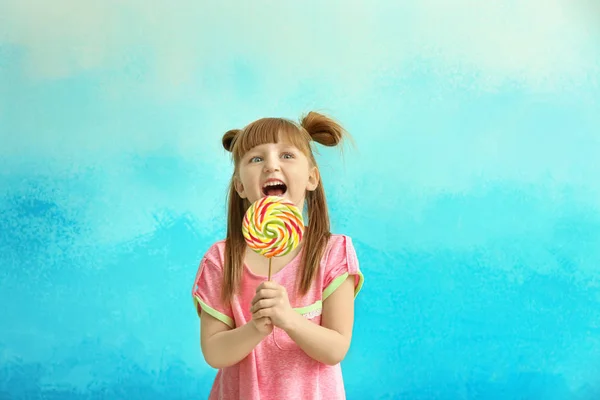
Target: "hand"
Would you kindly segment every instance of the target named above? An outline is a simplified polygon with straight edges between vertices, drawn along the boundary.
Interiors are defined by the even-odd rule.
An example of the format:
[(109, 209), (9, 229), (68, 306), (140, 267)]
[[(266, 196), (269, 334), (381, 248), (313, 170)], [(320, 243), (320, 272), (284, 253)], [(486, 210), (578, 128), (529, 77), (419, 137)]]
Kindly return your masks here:
[(255, 296), (252, 301), (251, 310), (253, 319), (268, 318), (272, 321), (273, 325), (285, 330), (289, 327), (293, 320), (295, 312), (290, 305), (286, 289), (282, 286), (272, 281), (266, 281), (257, 287)]
[(253, 313), (252, 320), (249, 322), (252, 323), (258, 332), (262, 335), (267, 336), (271, 333), (273, 329), (273, 325), (270, 318), (266, 317), (256, 317)]

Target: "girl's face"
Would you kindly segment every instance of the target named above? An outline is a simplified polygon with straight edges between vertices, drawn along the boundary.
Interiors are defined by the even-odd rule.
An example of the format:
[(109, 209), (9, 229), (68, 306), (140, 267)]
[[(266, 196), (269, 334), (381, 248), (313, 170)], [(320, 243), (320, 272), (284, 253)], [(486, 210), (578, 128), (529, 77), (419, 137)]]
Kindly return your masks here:
[(302, 210), (304, 203), (306, 191), (311, 191), (317, 188), (319, 181), (318, 169), (311, 163), (301, 150), (284, 140), (279, 140), (279, 143), (267, 143), (256, 146), (249, 150), (240, 160), (238, 167), (238, 173), (235, 179), (235, 188), (241, 198), (246, 198), (252, 203), (267, 195), (274, 195), (282, 197), (290, 201)]

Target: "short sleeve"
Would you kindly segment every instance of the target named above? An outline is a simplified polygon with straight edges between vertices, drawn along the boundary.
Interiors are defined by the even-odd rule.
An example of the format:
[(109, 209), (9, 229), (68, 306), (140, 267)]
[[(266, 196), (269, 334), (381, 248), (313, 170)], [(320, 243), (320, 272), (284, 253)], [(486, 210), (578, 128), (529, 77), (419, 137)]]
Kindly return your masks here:
[(223, 304), (221, 298), (221, 292), (223, 277), (223, 270), (217, 257), (211, 257), (211, 250), (202, 259), (195, 278), (192, 293), (195, 308), (200, 317), (200, 308), (206, 313), (221, 321), (230, 327), (235, 328), (234, 323), (232, 310), (230, 304)]
[(350, 276), (354, 276), (355, 297), (357, 296), (362, 287), (364, 281), (364, 277), (359, 267), (359, 263), (354, 246), (350, 237), (343, 235), (331, 236), (331, 241), (330, 248), (325, 261), (324, 288), (322, 299), (324, 300), (328, 297)]

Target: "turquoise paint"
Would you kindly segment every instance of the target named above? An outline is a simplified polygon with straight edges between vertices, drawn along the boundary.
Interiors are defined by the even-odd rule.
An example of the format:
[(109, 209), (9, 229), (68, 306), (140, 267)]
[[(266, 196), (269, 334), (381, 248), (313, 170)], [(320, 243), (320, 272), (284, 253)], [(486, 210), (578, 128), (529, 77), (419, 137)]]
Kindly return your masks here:
[[(203, 362), (199, 347), (199, 326), (189, 293), (198, 262), (208, 245), (224, 236), (225, 196), (231, 165), (219, 142), (223, 133), (264, 115), (295, 117), (311, 108), (331, 113), (351, 131), (358, 147), (345, 149), (343, 160), (335, 149), (321, 149), (319, 157), (335, 232), (352, 235), (367, 282), (358, 297), (353, 345), (343, 365), (349, 399), (403, 398), (410, 399), (591, 399), (600, 397), (600, 298), (598, 294), (600, 250), (600, 138), (599, 88), (591, 73), (579, 75), (558, 65), (546, 87), (519, 72), (455, 63), (417, 51), (404, 60), (379, 57), (374, 69), (357, 55), (342, 54), (342, 61), (351, 61), (339, 75), (308, 60), (308, 65), (288, 63), (282, 48), (281, 60), (264, 58), (242, 48), (197, 65), (179, 83), (161, 75), (160, 42), (141, 43), (122, 59), (81, 69), (73, 60), (64, 74), (50, 75), (29, 59), (37, 50), (30, 42), (18, 40), (18, 29), (11, 25), (15, 35), (0, 34), (0, 213), (0, 398), (89, 398), (174, 399), (206, 396), (215, 373)], [(597, 50), (579, 60), (587, 68), (600, 65)], [(490, 73), (501, 80), (490, 88), (483, 79)], [(324, 43), (339, 43), (330, 27)], [(303, 87), (289, 80), (296, 75), (307, 78)], [(589, 39), (591, 50), (600, 48), (597, 36)], [(348, 80), (354, 73), (361, 85)]]

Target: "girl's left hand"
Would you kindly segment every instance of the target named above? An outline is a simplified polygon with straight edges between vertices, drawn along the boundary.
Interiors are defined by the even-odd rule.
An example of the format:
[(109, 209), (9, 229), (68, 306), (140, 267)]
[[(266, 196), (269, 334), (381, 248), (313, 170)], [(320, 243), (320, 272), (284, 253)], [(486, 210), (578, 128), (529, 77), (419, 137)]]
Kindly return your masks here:
[(286, 289), (277, 283), (272, 281), (266, 281), (257, 287), (255, 296), (252, 301), (250, 310), (254, 318), (269, 317), (274, 325), (282, 329), (287, 330), (293, 320), (295, 312), (290, 305)]

